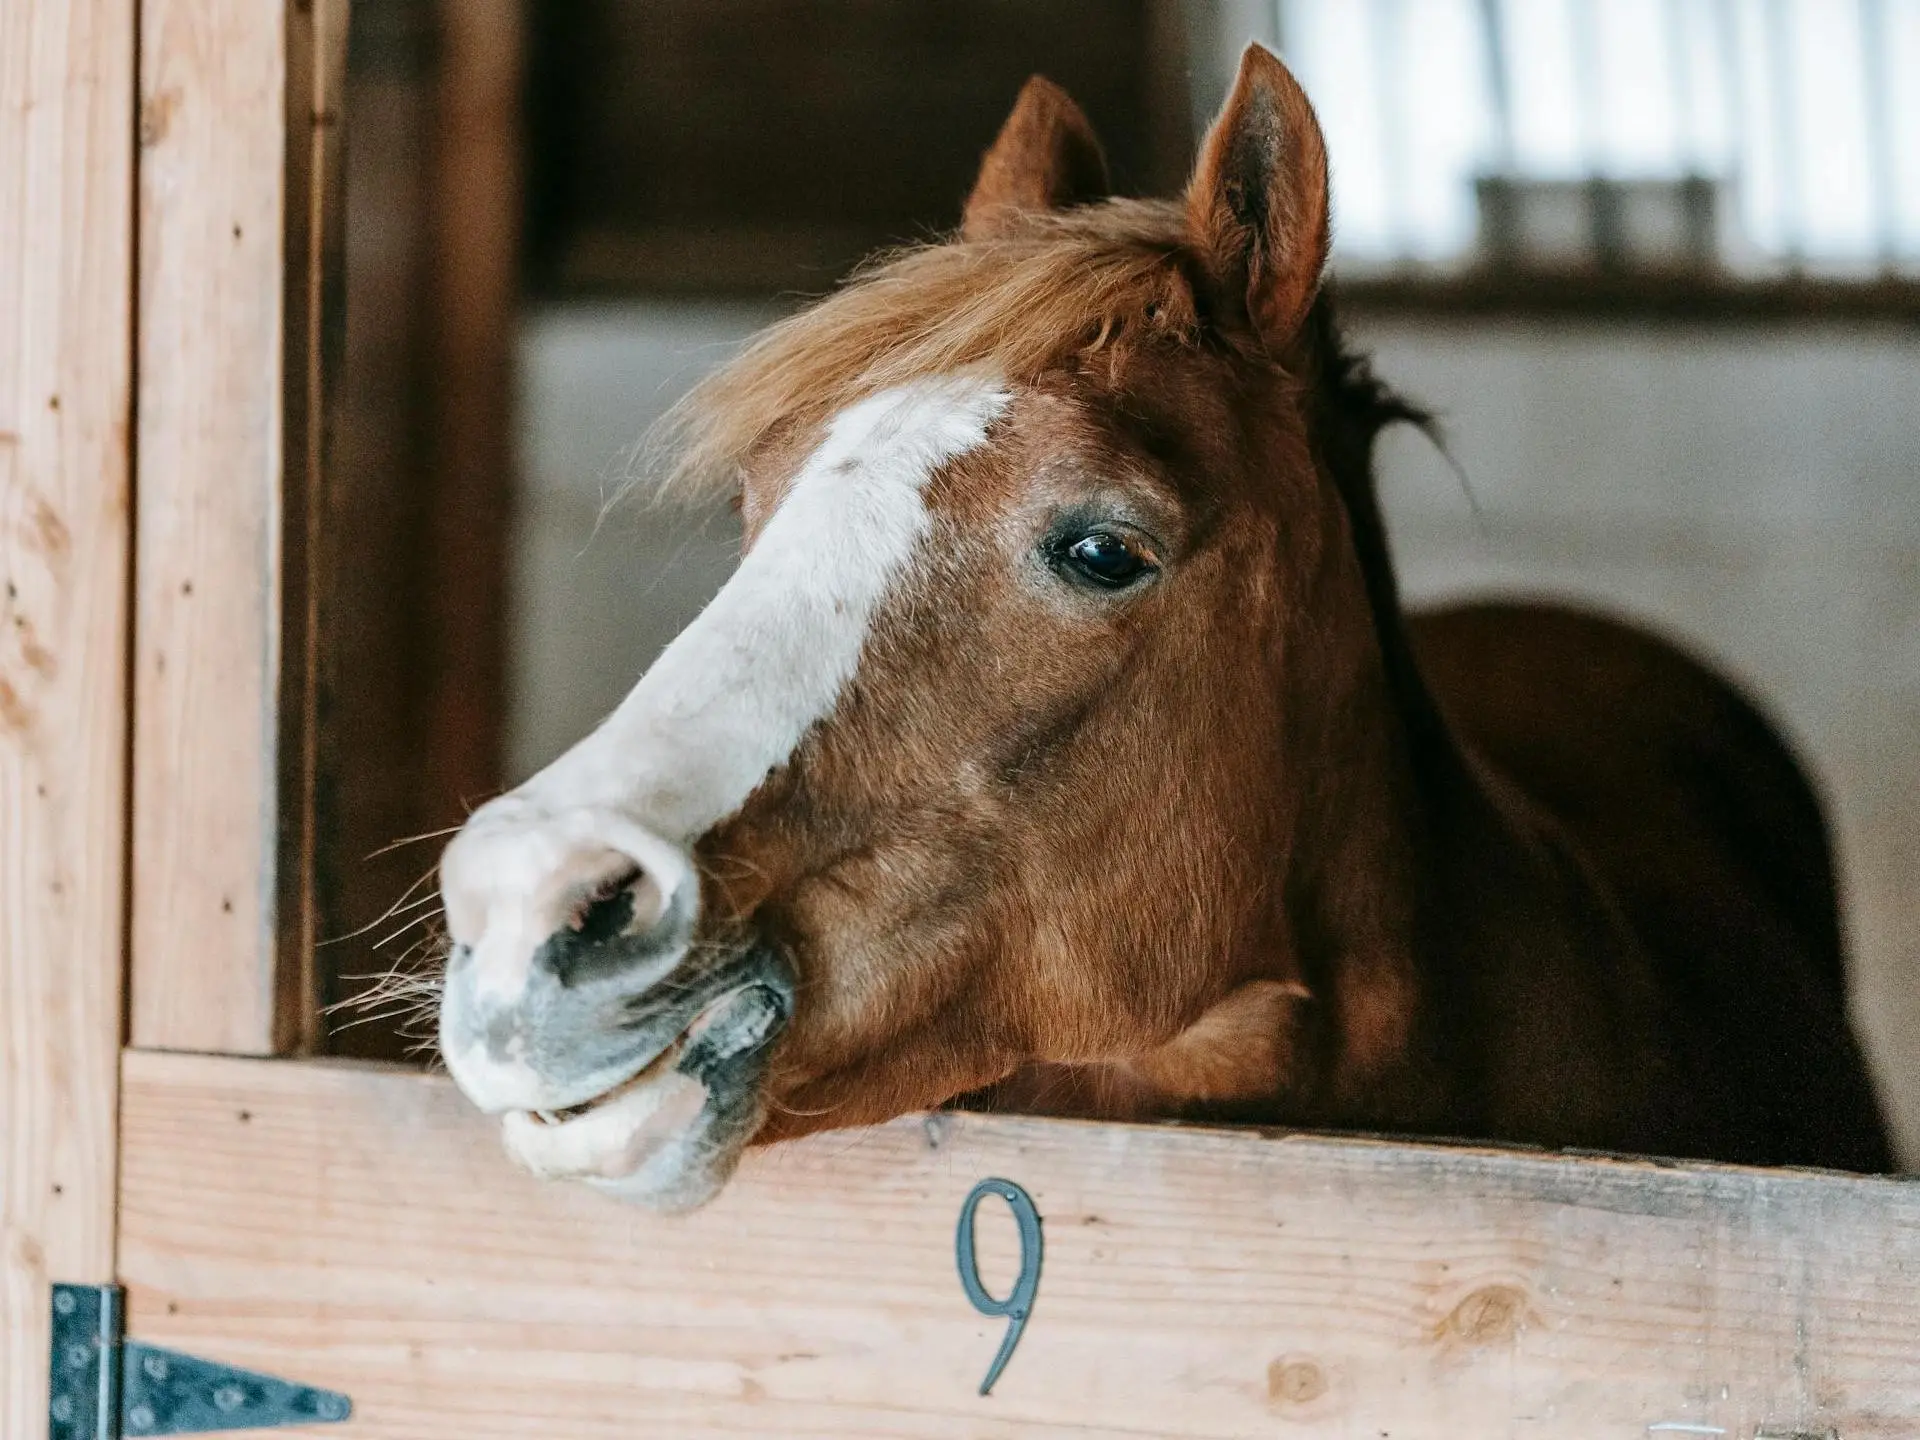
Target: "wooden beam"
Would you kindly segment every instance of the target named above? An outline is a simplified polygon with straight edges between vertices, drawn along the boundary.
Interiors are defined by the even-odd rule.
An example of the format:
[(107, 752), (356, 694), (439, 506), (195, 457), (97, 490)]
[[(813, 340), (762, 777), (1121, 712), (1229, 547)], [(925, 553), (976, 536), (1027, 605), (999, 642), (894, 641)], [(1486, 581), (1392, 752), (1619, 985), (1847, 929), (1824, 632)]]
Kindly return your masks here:
[(348, 357), (343, 368), (336, 465), (328, 480), (325, 648), (341, 652), (327, 689), (320, 767), (330, 818), (322, 849), (321, 990), (334, 1005), (326, 1051), (364, 1058), (401, 1058), (417, 1045), (419, 1028), (378, 1001), (387, 971), (437, 957), (432, 918), (417, 906), (392, 914), (400, 899), (427, 896), (444, 834), (501, 786), (506, 692), (507, 598), (513, 481), (512, 347), (518, 291), (521, 0), (405, 0), (357, 10), (348, 99)]
[(514, 463), (513, 346), (519, 274), (523, 0), (438, 0), (434, 7), (438, 50), (428, 222), (432, 279), (429, 354), (430, 509), (427, 518), (429, 646), (425, 729), (431, 740), (422, 777), (427, 807), (442, 824), (457, 820), (501, 788), (506, 695), (507, 597)]
[(130, 409), (134, 18), (132, 0), (11, 0), (0, 8), (0, 1436), (46, 1434), (49, 1279), (95, 1284), (112, 1278), (124, 906), (128, 444)]
[(337, 343), (339, 93), (345, 73), (345, 0), (143, 0), (141, 12), (139, 383), (131, 1027), (137, 1042), (155, 1047), (261, 1053), (311, 1047), (317, 1033), (312, 970), (320, 656), (316, 590), (329, 368)]
[[(464, 811), (428, 806), (427, 764), (436, 749), (424, 719), (433, 665), (427, 610), (439, 576), (427, 573), (426, 525), (435, 497), (425, 403), (435, 376), (424, 337), (433, 311), (433, 264), (426, 242), (433, 205), (429, 160), (435, 32), (423, 3), (399, 1), (356, 9), (346, 107), (346, 353), (342, 363), (335, 465), (329, 478), (326, 522), (332, 542), (321, 578), (330, 645), (351, 647), (330, 688), (322, 757), (332, 820), (326, 832), (323, 943), (317, 950), (323, 998), (334, 1005), (366, 994), (427, 927), (402, 928), (420, 909), (392, 913), (393, 905), (419, 896), (433, 877), (439, 842), (395, 843), (460, 822)], [(401, 1059), (410, 1042), (375, 1004), (332, 1013), (326, 1051), (379, 1059)]]
[[(392, 1070), (130, 1053), (124, 1071), (122, 1262), (134, 1328), (145, 1337), (350, 1391), (360, 1437), (719, 1435), (1231, 1436), (1288, 1433), (1402, 1437), (1809, 1436), (1894, 1440), (1920, 1431), (1920, 1186), (1894, 1181), (1236, 1132), (953, 1116), (826, 1136), (754, 1155), (718, 1202), (691, 1217), (660, 1219), (575, 1188), (543, 1186), (507, 1168), (491, 1130), (442, 1080)], [(963, 1196), (989, 1174), (1025, 1185), (1045, 1220), (1046, 1254), (1031, 1324), (991, 1398), (974, 1393), (1005, 1327), (971, 1310), (954, 1275), (954, 1225)], [(1006, 1263), (984, 1267), (995, 1294), (1006, 1293)], [(980, 1227), (996, 1239), (1012, 1230), (1003, 1210)]]

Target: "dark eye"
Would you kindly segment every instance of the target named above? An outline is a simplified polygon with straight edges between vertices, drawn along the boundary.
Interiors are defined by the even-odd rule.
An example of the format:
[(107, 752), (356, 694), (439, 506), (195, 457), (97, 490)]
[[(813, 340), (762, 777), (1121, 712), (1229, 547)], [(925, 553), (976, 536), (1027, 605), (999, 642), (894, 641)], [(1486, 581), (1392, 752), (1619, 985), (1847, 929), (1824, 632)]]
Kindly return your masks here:
[(1125, 587), (1153, 569), (1151, 562), (1123, 538), (1110, 532), (1096, 531), (1072, 540), (1058, 552), (1060, 563), (1077, 575), (1103, 588), (1114, 589)]

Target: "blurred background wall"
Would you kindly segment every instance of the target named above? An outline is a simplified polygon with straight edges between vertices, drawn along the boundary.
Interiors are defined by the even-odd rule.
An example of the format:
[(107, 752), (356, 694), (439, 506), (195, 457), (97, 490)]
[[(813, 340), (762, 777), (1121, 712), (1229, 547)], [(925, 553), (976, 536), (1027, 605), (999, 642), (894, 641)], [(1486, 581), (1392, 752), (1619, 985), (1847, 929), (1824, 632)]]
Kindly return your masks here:
[[(1104, 131), (1125, 189), (1170, 193), (1248, 37), (1281, 47), (1323, 110), (1336, 171), (1336, 280), (1345, 317), (1389, 379), (1440, 412), (1465, 482), (1418, 436), (1387, 438), (1382, 478), (1403, 578), (1416, 601), (1495, 591), (1568, 596), (1654, 624), (1741, 679), (1797, 743), (1827, 792), (1845, 876), (1860, 1020), (1909, 1163), (1920, 1163), (1920, 277), (1920, 90), (1895, 78), (1920, 72), (1920, 0), (1287, 0), (1283, 4), (1022, 0), (695, 3), (571, 0), (526, 12), (511, 38), (523, 62), (524, 232), (503, 361), (514, 378), (505, 416), (498, 693), (474, 702), (504, 781), (520, 779), (594, 725), (730, 571), (737, 541), (728, 515), (676, 516), (647, 507), (644, 490), (609, 508), (645, 426), (744, 335), (830, 282), (875, 245), (925, 236), (953, 223), (976, 161), (1025, 75), (1039, 69), (1069, 85)], [(350, 342), (392, 354), (405, 295), (374, 302), (350, 279)], [(403, 879), (347, 863), (349, 910), (389, 900)], [(389, 15), (412, 14), (420, 74), (435, 75), (433, 7), (387, 0)], [(389, 433), (408, 425), (391, 375), (365, 402), (384, 396)], [(411, 384), (430, 395), (435, 367), (414, 363)], [(378, 1025), (339, 1045), (387, 1046)], [(371, 182), (361, 217), (382, 213)]]

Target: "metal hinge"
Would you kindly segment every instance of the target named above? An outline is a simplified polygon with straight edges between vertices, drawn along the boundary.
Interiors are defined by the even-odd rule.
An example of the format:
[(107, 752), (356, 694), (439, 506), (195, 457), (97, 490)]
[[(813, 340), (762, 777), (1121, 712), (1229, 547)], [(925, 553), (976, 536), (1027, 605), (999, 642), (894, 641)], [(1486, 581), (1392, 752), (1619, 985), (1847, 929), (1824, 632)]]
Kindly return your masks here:
[(341, 1421), (350, 1417), (351, 1403), (347, 1395), (300, 1385), (123, 1338), (123, 1293), (118, 1286), (54, 1285), (52, 1296), (49, 1440), (110, 1440)]

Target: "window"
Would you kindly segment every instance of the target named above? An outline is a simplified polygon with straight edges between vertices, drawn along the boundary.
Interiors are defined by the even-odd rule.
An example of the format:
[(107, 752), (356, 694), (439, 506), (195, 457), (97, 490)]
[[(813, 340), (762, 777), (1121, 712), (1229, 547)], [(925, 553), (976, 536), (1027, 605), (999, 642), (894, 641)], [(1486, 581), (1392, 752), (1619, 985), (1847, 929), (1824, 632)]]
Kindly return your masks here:
[(1920, 88), (1901, 80), (1920, 73), (1920, 4), (1913, 0), (1280, 0), (1221, 8), (1212, 71), (1195, 79), (1195, 108), (1210, 113), (1248, 34), (1279, 45), (1317, 104), (1335, 158), (1336, 244), (1343, 270), (1358, 275), (1397, 271), (1451, 273), (1481, 262), (1550, 268), (1616, 261), (1630, 268), (1715, 267), (1738, 279), (1801, 273), (1838, 277), (1920, 274)]

